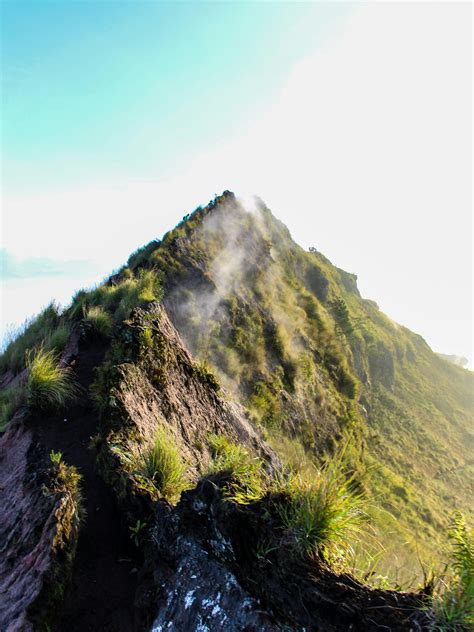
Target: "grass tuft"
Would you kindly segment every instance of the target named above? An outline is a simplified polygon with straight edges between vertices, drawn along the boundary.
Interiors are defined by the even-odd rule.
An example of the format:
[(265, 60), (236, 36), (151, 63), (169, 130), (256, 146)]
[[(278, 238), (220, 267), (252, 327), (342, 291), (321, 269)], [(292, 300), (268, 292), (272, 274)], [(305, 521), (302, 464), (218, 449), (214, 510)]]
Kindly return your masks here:
[(87, 309), (84, 319), (84, 326), (86, 330), (90, 330), (103, 337), (107, 337), (111, 335), (113, 326), (112, 316), (100, 306), (94, 306)]
[(181, 494), (188, 486), (187, 475), (187, 467), (181, 456), (173, 434), (164, 427), (160, 427), (152, 443), (142, 450), (136, 460), (136, 473), (150, 480), (161, 496), (171, 502), (178, 500)]
[(240, 504), (246, 504), (259, 500), (265, 494), (265, 488), (263, 480), (262, 465), (261, 459), (252, 456), (248, 450), (241, 446), (233, 443), (223, 435), (211, 434), (208, 440), (211, 451), (212, 460), (208, 472), (212, 473), (223, 472), (229, 473), (230, 479), (224, 488), (224, 496)]
[(62, 408), (77, 395), (78, 389), (73, 380), (72, 368), (60, 366), (56, 355), (53, 351), (47, 351), (41, 347), (33, 352), (27, 352), (26, 363), (28, 369), (27, 388), (27, 398), (28, 404), (35, 408), (44, 409), (58, 409)]
[(333, 563), (341, 562), (352, 551), (350, 540), (359, 535), (368, 519), (364, 510), (365, 500), (363, 494), (355, 489), (354, 477), (346, 474), (343, 462), (343, 451), (329, 461), (310, 479), (294, 474), (282, 485), (283, 499), (277, 502), (277, 510), (296, 550), (303, 556), (312, 556), (319, 555)]
[(474, 629), (474, 535), (473, 530), (468, 528), (464, 517), (458, 513), (453, 516), (449, 537), (452, 545), (451, 564), (448, 575), (441, 580), (441, 584), (434, 596), (432, 609), (433, 619), (431, 630), (439, 632), (467, 632)]

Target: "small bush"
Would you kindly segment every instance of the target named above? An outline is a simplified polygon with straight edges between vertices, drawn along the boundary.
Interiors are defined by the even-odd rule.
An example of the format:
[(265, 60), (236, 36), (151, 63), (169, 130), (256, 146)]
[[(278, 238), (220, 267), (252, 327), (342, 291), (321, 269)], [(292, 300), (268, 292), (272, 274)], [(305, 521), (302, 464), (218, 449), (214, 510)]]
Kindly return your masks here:
[(89, 308), (86, 312), (83, 323), (84, 323), (84, 329), (92, 331), (99, 335), (99, 336), (106, 337), (110, 336), (113, 326), (112, 318), (101, 306), (95, 306)]
[(143, 449), (136, 460), (136, 473), (147, 478), (151, 481), (162, 497), (172, 502), (178, 499), (180, 495), (187, 487), (187, 467), (181, 456), (172, 433), (161, 426), (152, 443)]
[(224, 436), (214, 434), (209, 437), (208, 441), (211, 451), (212, 460), (208, 472), (212, 473), (223, 472), (230, 474), (230, 479), (224, 488), (224, 495), (229, 499), (240, 504), (245, 504), (259, 500), (265, 494), (265, 487), (263, 482), (262, 461), (258, 458), (253, 457), (245, 448), (230, 441)]
[(456, 514), (453, 519), (449, 535), (452, 546), (452, 560), (449, 574), (443, 579), (433, 599), (433, 622), (431, 627), (432, 631), (447, 632), (467, 632), (474, 629), (474, 534), (472, 530), (467, 528), (464, 517), (460, 514)]
[(342, 458), (343, 451), (315, 473), (314, 479), (304, 479), (300, 476), (291, 476), (283, 487), (285, 499), (277, 502), (277, 510), (284, 526), (291, 537), (294, 547), (301, 555), (308, 556), (320, 555), (329, 561), (336, 562), (342, 559), (352, 550), (349, 539), (360, 532), (366, 520), (364, 509), (365, 502), (362, 494), (354, 489), (354, 478), (345, 474)]
[(57, 357), (53, 351), (46, 351), (41, 347), (35, 351), (27, 353), (26, 362), (28, 370), (27, 387), (27, 398), (28, 404), (36, 408), (43, 409), (63, 408), (67, 402), (73, 399), (77, 394), (77, 388), (73, 380), (72, 370), (67, 367), (61, 367), (58, 362)]

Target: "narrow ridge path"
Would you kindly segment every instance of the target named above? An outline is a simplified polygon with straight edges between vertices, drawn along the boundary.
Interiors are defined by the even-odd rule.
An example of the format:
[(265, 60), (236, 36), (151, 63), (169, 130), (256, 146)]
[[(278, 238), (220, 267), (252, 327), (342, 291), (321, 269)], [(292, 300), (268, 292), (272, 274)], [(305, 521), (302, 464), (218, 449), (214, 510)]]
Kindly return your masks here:
[(106, 349), (102, 344), (81, 344), (75, 368), (76, 377), (82, 389), (79, 400), (63, 414), (44, 421), (39, 432), (41, 443), (49, 450), (61, 451), (64, 461), (69, 465), (75, 465), (82, 477), (81, 486), (86, 516), (81, 528), (73, 571), (72, 582), (66, 594), (63, 612), (57, 628), (58, 632), (133, 632), (137, 629), (134, 602), (137, 585), (138, 566), (137, 555), (112, 494), (96, 470), (96, 452), (89, 447), (91, 437), (98, 433), (98, 417), (93, 408), (89, 395), (89, 387), (94, 379), (94, 367), (100, 366)]

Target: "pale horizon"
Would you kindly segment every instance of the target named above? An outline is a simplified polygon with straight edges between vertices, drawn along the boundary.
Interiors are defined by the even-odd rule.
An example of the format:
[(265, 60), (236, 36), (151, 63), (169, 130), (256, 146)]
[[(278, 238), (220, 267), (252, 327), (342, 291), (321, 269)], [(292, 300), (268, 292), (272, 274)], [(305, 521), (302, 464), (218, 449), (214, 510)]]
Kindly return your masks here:
[(2, 183), (2, 287), (1, 336), (53, 300), (66, 304), (75, 290), (97, 283), (124, 263), (133, 251), (172, 228), (187, 214), (227, 188), (239, 195), (259, 195), (302, 247), (314, 246), (339, 267), (356, 274), (361, 295), (375, 301), (390, 318), (421, 335), (436, 352), (467, 357), (472, 369), (472, 114), (471, 6), (467, 3), (384, 4), (244, 4), (238, 15), (229, 6), (181, 4), (177, 6), (141, 3), (134, 13), (129, 6), (90, 2), (85, 16), (77, 5), (27, 2), (3, 4)]

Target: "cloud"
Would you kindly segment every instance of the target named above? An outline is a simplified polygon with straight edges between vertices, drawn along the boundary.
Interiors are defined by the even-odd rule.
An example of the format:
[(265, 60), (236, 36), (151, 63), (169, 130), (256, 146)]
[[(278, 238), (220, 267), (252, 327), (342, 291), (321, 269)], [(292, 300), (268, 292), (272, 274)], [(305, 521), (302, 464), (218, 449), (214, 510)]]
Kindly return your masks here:
[(3, 280), (36, 279), (56, 277), (81, 278), (85, 275), (89, 275), (97, 272), (97, 267), (92, 261), (84, 260), (61, 260), (44, 257), (28, 257), (22, 259), (14, 256), (5, 249), (0, 249), (0, 276)]

